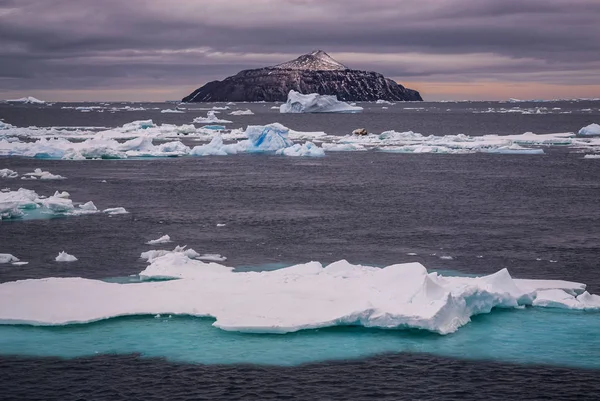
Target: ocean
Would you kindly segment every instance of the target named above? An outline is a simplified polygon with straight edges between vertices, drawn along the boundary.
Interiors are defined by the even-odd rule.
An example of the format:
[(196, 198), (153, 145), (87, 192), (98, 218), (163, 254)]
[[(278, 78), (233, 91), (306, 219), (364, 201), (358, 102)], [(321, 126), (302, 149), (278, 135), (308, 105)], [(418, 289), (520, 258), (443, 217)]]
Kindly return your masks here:
[[(186, 245), (202, 254), (222, 254), (237, 272), (271, 271), (314, 260), (326, 264), (344, 259), (351, 263), (378, 267), (415, 262), (446, 276), (481, 276), (507, 269), (513, 278), (564, 280), (585, 283), (590, 294), (599, 294), (600, 159), (583, 158), (597, 149), (593, 143), (581, 145), (556, 137), (544, 144), (519, 144), (540, 151), (534, 154), (497, 146), (474, 151), (463, 144), (496, 135), (575, 133), (582, 127), (600, 122), (600, 101), (556, 101), (548, 102), (430, 102), (362, 105), (366, 110), (356, 114), (279, 114), (272, 104), (236, 104), (218, 114), (230, 129), (278, 122), (298, 132), (326, 132), (332, 141), (362, 127), (375, 134), (390, 130), (437, 136), (418, 142), (431, 152), (419, 153), (404, 143), (360, 151), (326, 152), (325, 157), (290, 157), (272, 154), (240, 154), (223, 156), (145, 157), (87, 161), (0, 155), (0, 167), (23, 174), (39, 168), (67, 178), (63, 180), (28, 180), (0, 178), (0, 188), (26, 188), (45, 195), (67, 190), (75, 201), (92, 201), (100, 209), (123, 207), (130, 213), (0, 220), (0, 252), (18, 256), (27, 265), (0, 265), (0, 283), (52, 277), (79, 277), (140, 286), (138, 274), (149, 264), (139, 258), (143, 251)], [(214, 328), (215, 319), (168, 314), (120, 317), (90, 323), (53, 326), (0, 325), (0, 398), (8, 400), (233, 399), (310, 399), (335, 400), (597, 399), (600, 391), (600, 311), (529, 307), (499, 308), (478, 316), (452, 334), (442, 335), (412, 328), (389, 329), (344, 325), (279, 334), (242, 333)], [(17, 127), (81, 127), (89, 135), (134, 121), (152, 119), (154, 124), (190, 124), (215, 104), (187, 104), (182, 113), (160, 113), (178, 105), (168, 103), (56, 103), (52, 105), (0, 105), (0, 120)], [(77, 263), (58, 263), (53, 260), (63, 250), (78, 257)], [(207, 143), (190, 134), (176, 138), (189, 147)], [(173, 243), (151, 246), (145, 243), (168, 233)], [(227, 115), (233, 109), (251, 109), (254, 115)], [(454, 136), (441, 146), (435, 137)], [(301, 302), (291, 313), (307, 313)], [(37, 140), (33, 135), (22, 139), (26, 144)], [(459, 152), (450, 142), (460, 142)]]

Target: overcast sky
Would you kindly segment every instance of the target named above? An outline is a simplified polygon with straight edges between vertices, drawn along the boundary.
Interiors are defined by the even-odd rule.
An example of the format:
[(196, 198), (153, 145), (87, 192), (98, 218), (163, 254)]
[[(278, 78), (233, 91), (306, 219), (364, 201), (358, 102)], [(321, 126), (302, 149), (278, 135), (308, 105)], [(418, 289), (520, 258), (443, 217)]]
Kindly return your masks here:
[(420, 90), (425, 100), (585, 97), (600, 97), (600, 0), (192, 0), (0, 0), (0, 99), (29, 95), (48, 100), (154, 100), (179, 99), (208, 81), (224, 78), (241, 70), (279, 63), (320, 48), (351, 68), (377, 71), (409, 87)]

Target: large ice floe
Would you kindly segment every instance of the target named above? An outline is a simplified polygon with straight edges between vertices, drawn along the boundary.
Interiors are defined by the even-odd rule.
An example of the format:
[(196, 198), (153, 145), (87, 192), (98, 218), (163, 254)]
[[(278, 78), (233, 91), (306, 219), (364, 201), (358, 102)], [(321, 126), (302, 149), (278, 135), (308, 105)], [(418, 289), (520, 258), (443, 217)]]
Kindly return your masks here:
[(35, 191), (27, 189), (21, 188), (15, 191), (0, 192), (0, 220), (19, 218), (31, 219), (55, 217), (66, 216), (73, 216), (98, 213), (99, 212), (93, 202), (81, 203), (77, 205), (70, 198), (70, 193), (56, 191), (54, 195), (46, 197), (38, 195)]
[(51, 278), (0, 283), (0, 324), (59, 325), (91, 322), (119, 316), (138, 315), (174, 314), (216, 318), (214, 326), (224, 330), (259, 333), (285, 333), (332, 326), (349, 325), (390, 329), (416, 328), (442, 334), (452, 333), (469, 322), (472, 316), (490, 312), (493, 308), (548, 307), (587, 310), (600, 309), (600, 297), (586, 292), (584, 284), (564, 281), (513, 279), (505, 269), (491, 275), (476, 278), (445, 276), (429, 272), (419, 263), (397, 264), (382, 268), (350, 264), (343, 260), (324, 267), (317, 261), (272, 271), (254, 272), (235, 272), (232, 267), (192, 259), (179, 246), (174, 252), (160, 251), (146, 257), (151, 264), (139, 274), (142, 279), (154, 279), (134, 284), (122, 284), (79, 278)]
[(280, 106), (280, 113), (354, 113), (362, 111), (363, 107), (353, 106), (349, 104), (338, 100), (336, 96), (328, 95), (320, 95), (315, 93), (311, 94), (302, 94), (293, 90), (291, 90), (288, 95), (287, 101)]
[(207, 117), (197, 117), (192, 121), (195, 123), (211, 124), (212, 123), (224, 124), (231, 123), (232, 121), (221, 119), (216, 116), (216, 112), (211, 110), (207, 112)]
[(11, 103), (33, 104), (45, 104), (46, 102), (30, 96), (25, 97), (16, 99), (7, 99), (6, 102)]

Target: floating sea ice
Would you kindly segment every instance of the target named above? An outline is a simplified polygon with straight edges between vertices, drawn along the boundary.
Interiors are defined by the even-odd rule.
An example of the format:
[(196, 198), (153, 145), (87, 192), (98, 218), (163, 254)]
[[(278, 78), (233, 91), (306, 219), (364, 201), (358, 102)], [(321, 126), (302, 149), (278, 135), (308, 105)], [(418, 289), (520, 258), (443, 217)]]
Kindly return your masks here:
[(53, 174), (48, 171), (42, 171), (40, 168), (36, 168), (33, 173), (28, 173), (24, 174), (24, 176), (32, 178), (36, 178), (42, 180), (60, 180), (65, 179), (67, 178), (59, 175), (57, 175)]
[(451, 256), (449, 256), (443, 255), (445, 256), (440, 256), (440, 259), (445, 260), (451, 260), (455, 259)]
[(162, 112), (160, 113), (185, 113), (185, 111), (184, 110), (174, 109), (164, 109), (160, 111)]
[(311, 142), (307, 142), (303, 144), (295, 144), (289, 147), (284, 148), (277, 151), (276, 153), (286, 156), (299, 157), (320, 157), (325, 156), (324, 148), (319, 147)]
[(227, 260), (227, 258), (219, 254), (202, 254), (204, 255), (197, 256), (196, 259), (205, 261), (222, 262)]
[(74, 262), (79, 260), (74, 256), (67, 253), (63, 251), (61, 251), (55, 259), (58, 262)]
[(582, 136), (600, 136), (600, 125), (595, 123), (594, 123), (580, 129), (578, 134)]
[(209, 124), (214, 123), (223, 124), (230, 123), (233, 121), (219, 119), (216, 115), (214, 111), (211, 110), (207, 112), (207, 117), (196, 117), (193, 121), (194, 123)]
[(18, 173), (15, 171), (8, 169), (0, 169), (0, 178), (16, 178), (18, 177)]
[(339, 152), (362, 151), (368, 150), (363, 146), (359, 144), (340, 144), (326, 143), (322, 143), (322, 148), (327, 152)]
[(146, 243), (146, 244), (151, 245), (162, 244), (171, 242), (171, 239), (169, 235), (165, 235), (155, 240), (151, 240), (147, 242)]
[(121, 207), (118, 207), (114, 208), (110, 208), (103, 210), (103, 214), (104, 213), (111, 215), (127, 214), (129, 213), (125, 208)]
[(254, 113), (249, 109), (245, 110), (237, 110), (233, 111), (228, 115), (239, 116), (250, 115), (254, 115)]
[(354, 113), (362, 111), (363, 107), (352, 106), (347, 103), (338, 100), (336, 96), (326, 95), (320, 95), (315, 93), (305, 95), (295, 91), (291, 90), (288, 95), (287, 102), (280, 106), (280, 113)]
[(586, 154), (584, 157), (584, 159), (600, 159), (600, 154)]
[(380, 104), (395, 105), (395, 103), (388, 101), (380, 99), (376, 101), (376, 104)]
[(181, 254), (188, 258), (192, 259), (196, 258), (200, 256), (196, 251), (186, 246), (176, 246), (172, 251), (164, 250), (152, 250), (141, 253), (140, 258), (149, 262), (150, 264), (155, 259), (162, 257), (169, 254)]
[(79, 204), (79, 208), (83, 210), (92, 211), (96, 211), (98, 210), (94, 203), (91, 201), (88, 202), (80, 205)]
[(0, 264), (14, 263), (19, 262), (19, 259), (13, 255), (0, 253)]

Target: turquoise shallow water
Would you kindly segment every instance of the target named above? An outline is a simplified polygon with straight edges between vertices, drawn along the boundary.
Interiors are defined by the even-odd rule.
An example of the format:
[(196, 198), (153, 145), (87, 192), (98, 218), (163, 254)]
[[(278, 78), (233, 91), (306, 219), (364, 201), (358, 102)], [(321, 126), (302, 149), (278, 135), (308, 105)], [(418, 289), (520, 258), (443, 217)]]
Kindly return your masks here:
[(125, 354), (138, 353), (147, 357), (162, 357), (175, 362), (210, 364), (231, 364), (240, 363), (291, 366), (312, 362), (361, 358), (384, 353), (397, 352), (425, 353), (471, 360), (492, 360), (525, 364), (542, 364), (558, 366), (600, 369), (600, 313), (530, 308), (518, 310), (494, 310), (491, 314), (476, 316), (472, 322), (455, 333), (446, 336), (420, 331), (366, 329), (361, 327), (335, 327), (281, 335), (249, 334), (226, 332), (211, 326), (213, 320), (181, 316), (141, 316), (117, 318), (90, 324), (54, 327), (0, 326), (0, 355), (47, 356), (71, 358), (101, 354)]

